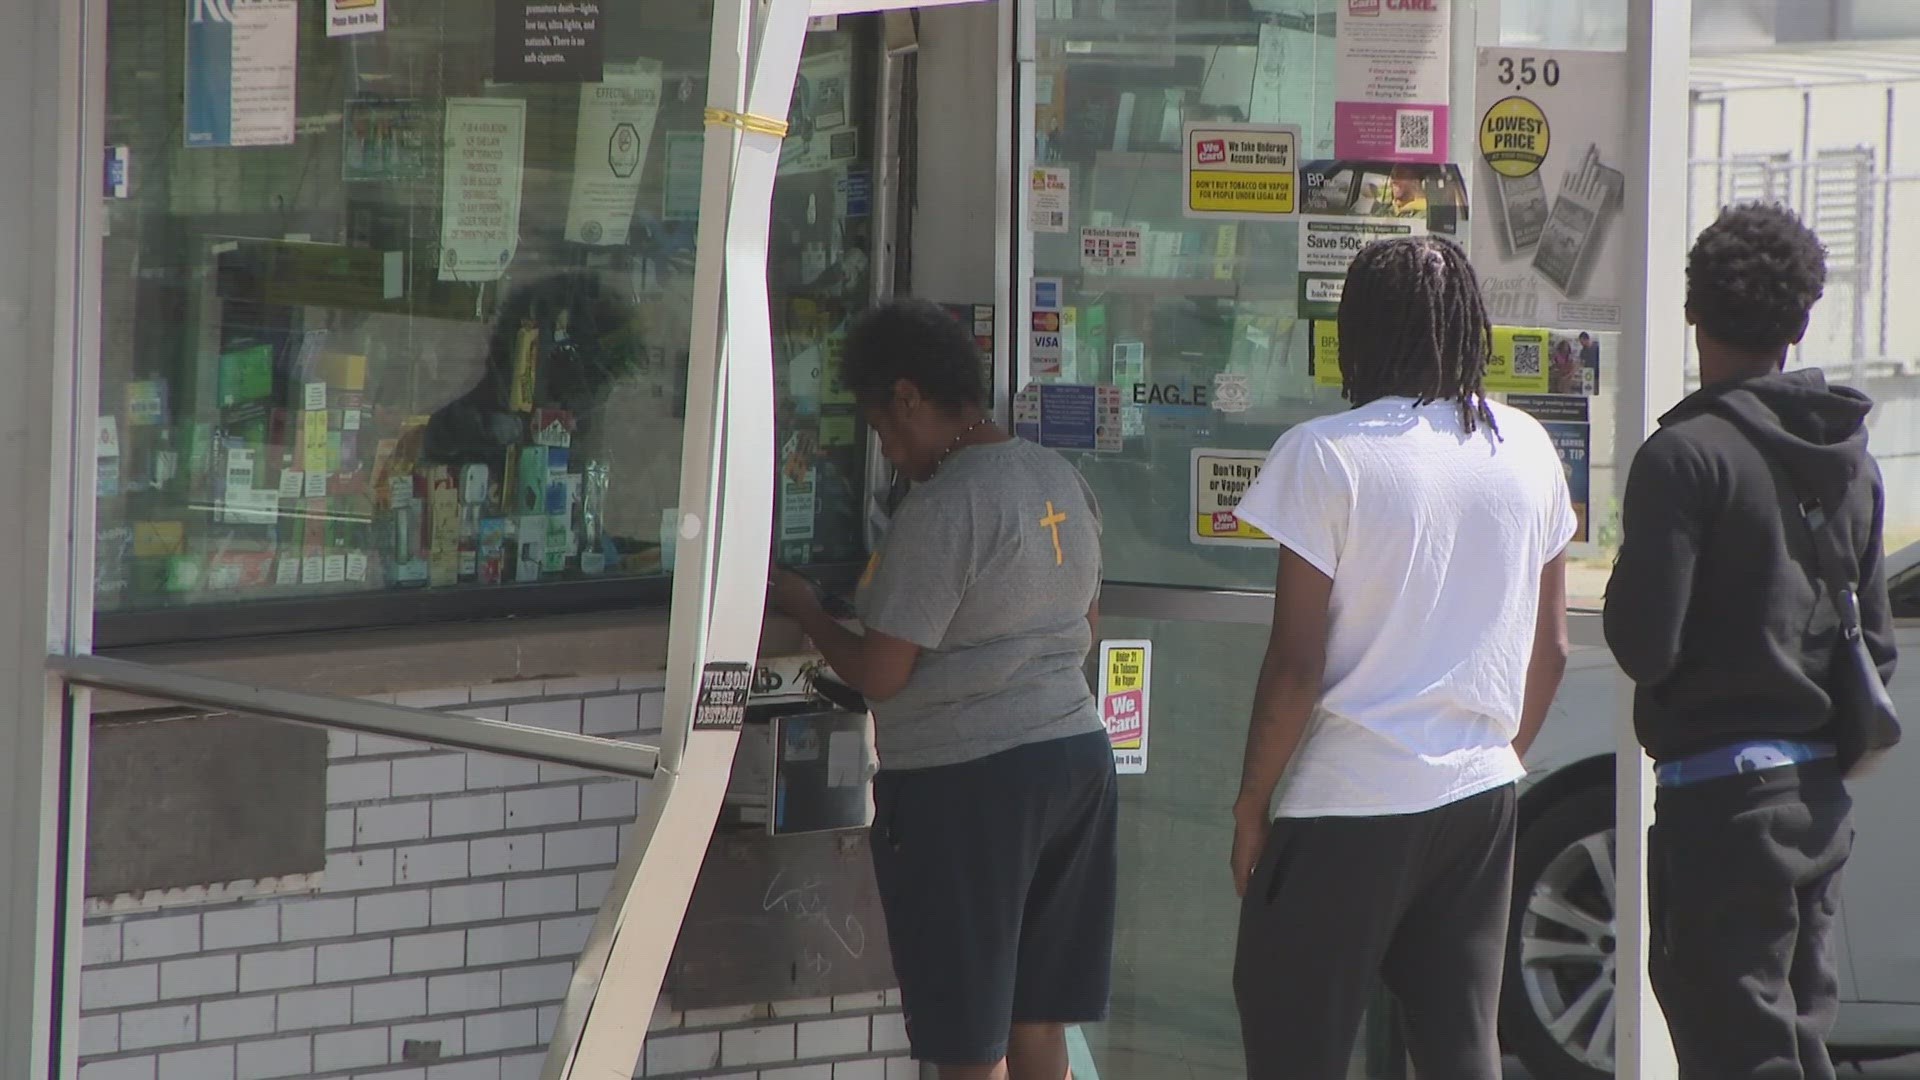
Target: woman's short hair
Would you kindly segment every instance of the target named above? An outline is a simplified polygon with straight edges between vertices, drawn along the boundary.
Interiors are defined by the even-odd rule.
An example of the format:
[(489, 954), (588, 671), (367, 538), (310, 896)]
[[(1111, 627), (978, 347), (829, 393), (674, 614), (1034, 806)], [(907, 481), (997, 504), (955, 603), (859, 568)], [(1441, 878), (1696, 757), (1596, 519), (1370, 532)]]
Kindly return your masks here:
[(844, 343), (841, 377), (844, 388), (864, 398), (887, 393), (901, 380), (914, 384), (923, 395), (950, 413), (985, 404), (982, 356), (968, 328), (942, 307), (926, 301), (899, 298), (866, 311), (852, 323)]

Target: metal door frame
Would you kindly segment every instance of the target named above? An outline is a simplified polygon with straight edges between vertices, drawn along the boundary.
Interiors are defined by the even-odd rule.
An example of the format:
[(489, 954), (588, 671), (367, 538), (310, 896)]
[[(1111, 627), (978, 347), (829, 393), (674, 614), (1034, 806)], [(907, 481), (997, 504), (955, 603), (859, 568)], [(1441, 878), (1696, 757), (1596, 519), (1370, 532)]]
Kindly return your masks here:
[[(19, 525), (9, 566), (13, 613), (0, 681), (11, 701), (9, 801), (0, 805), (0, 855), (13, 870), (0, 892), (1, 1063), (23, 1077), (70, 1076), (77, 1054), (78, 950), (89, 684), (167, 697), (188, 691), (292, 720), (421, 737), (453, 718), (371, 703), (274, 692), (91, 657), (93, 495), (91, 417), (97, 414), (101, 252), (100, 147), (104, 146), (105, 3), (9, 0), (18, 31), (5, 46), (17, 92), (0, 123), (15, 148), (0, 231), (11, 242), (0, 286), (0, 343), (16, 361), (17, 386), (0, 407), (0, 429), (11, 452), (0, 474), (0, 498)], [(690, 730), (701, 669), (710, 661), (752, 662), (757, 646), (772, 500), (771, 385), (764, 272), (766, 213), (779, 142), (772, 118), (784, 116), (808, 16), (887, 10), (952, 2), (724, 0), (716, 6), (709, 103), (716, 119), (707, 140), (703, 187), (687, 441), (705, 449), (684, 457), (682, 573), (676, 578), (666, 730), (657, 758), (661, 779), (635, 833), (668, 843), (634, 843), (632, 868), (649, 872), (646, 898), (611, 890), (582, 966), (596, 987), (575, 980), (547, 1075), (600, 1075), (638, 1058), (663, 970), (730, 766), (735, 732)], [(1645, 148), (1627, 218), (1633, 245), (1649, 271), (1621, 352), (1635, 358), (1677, 321), (1685, 200), (1669, 198), (1653, 177), (1685, 175), (1690, 2), (1629, 0), (1633, 143)], [(1030, 5), (1002, 4), (1001, 148), (995, 171), (1007, 194), (997, 215), (1002, 246), (997, 384), (1011, 388), (1028, 305), (1029, 260), (1020, 162), (1031, 149), (1032, 14)], [(1622, 1077), (1671, 1075), (1671, 1053), (1645, 978), (1644, 835), (1652, 787), (1624, 716), (1620, 728), (1621, 917), (1638, 946), (1624, 951), (1619, 1014)], [(1678, 397), (1680, 372), (1625, 364), (1617, 446), (1636, 447), (1651, 428), (1654, 411)], [(462, 729), (431, 734), (509, 753), (579, 754), (578, 737), (456, 720)], [(1172, 606), (1245, 607), (1258, 595), (1166, 596)], [(620, 1010), (591, 1011), (596, 990), (623, 995)], [(643, 930), (621, 934), (630, 915)]]
[[(9, 801), (0, 804), (0, 855), (13, 870), (0, 890), (1, 1065), (9, 1075), (57, 1079), (77, 1072), (79, 948), (91, 688), (105, 688), (167, 701), (657, 779), (619, 867), (623, 884), (647, 871), (647, 893), (611, 888), (562, 1012), (546, 1075), (600, 1075), (621, 1057), (632, 1076), (658, 988), (718, 810), (738, 732), (691, 730), (701, 672), (710, 662), (751, 664), (757, 659), (773, 490), (772, 389), (765, 269), (768, 200), (807, 12), (801, 5), (735, 0), (717, 5), (695, 293), (696, 320), (683, 459), (681, 547), (669, 644), (666, 728), (659, 748), (360, 700), (281, 691), (91, 654), (94, 428), (99, 396), (99, 293), (105, 213), (101, 197), (106, 53), (106, 3), (9, 0), (19, 32), (7, 40), (19, 108), (0, 112), (0, 126), (25, 153), (11, 156), (8, 190), (21, 196), (0, 205), (0, 231), (11, 254), (0, 277), (0, 342), (17, 361), (15, 391), (0, 403), (0, 431), (10, 449), (0, 491), (20, 528), (8, 564), (14, 615), (0, 660), (0, 685), (11, 697)], [(590, 1009), (601, 984), (642, 1008)], [(641, 919), (639, 932), (617, 934), (629, 914)], [(728, 290), (748, 302), (726, 305)]]

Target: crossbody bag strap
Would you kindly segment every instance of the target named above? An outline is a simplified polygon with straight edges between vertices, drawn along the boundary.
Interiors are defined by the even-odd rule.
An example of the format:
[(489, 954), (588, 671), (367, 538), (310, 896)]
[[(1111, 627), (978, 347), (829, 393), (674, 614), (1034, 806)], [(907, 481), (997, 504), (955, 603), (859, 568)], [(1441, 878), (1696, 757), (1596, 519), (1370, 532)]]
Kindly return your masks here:
[(1813, 549), (1818, 577), (1827, 587), (1831, 604), (1839, 622), (1844, 641), (1861, 636), (1862, 626), (1854, 574), (1848, 570), (1849, 560), (1841, 549), (1826, 509), (1817, 498), (1809, 496), (1795, 480), (1791, 470), (1775, 463), (1759, 442), (1749, 439), (1749, 443), (1786, 479), (1786, 484), (1808, 534)]
[(1817, 562), (1828, 589), (1844, 638), (1849, 641), (1861, 635), (1862, 627), (1856, 584), (1843, 568), (1843, 554), (1824, 508), (1816, 501), (1801, 504), (1801, 514), (1811, 536)]

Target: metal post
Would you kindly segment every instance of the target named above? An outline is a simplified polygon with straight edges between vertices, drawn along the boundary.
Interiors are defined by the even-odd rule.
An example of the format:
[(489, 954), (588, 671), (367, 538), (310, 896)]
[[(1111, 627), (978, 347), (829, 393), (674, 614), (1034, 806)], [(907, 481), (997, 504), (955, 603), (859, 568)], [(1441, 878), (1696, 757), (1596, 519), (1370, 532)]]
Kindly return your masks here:
[(1034, 240), (1029, 209), (1031, 169), (1036, 165), (1035, 91), (1038, 77), (1036, 49), (1037, 33), (1034, 3), (1003, 3), (996, 14), (1000, 33), (999, 62), (996, 180), (1002, 185), (996, 233), (996, 285), (1006, 316), (997, 320), (995, 359), (995, 416), (1003, 422), (1012, 423), (1012, 395), (1024, 388), (1031, 377), (1030, 354), (1034, 270), (1033, 257)]
[(710, 661), (752, 665), (757, 658), (772, 526), (774, 405), (770, 316), (767, 301), (766, 256), (771, 196), (788, 111), (809, 14), (803, 4), (739, 1), (716, 5), (696, 293), (697, 311), (689, 386), (687, 464), (683, 470), (681, 541), (693, 548), (694, 565), (680, 559), (669, 648), (668, 725), (661, 752), (667, 783), (654, 785), (589, 936), (543, 1070), (544, 1079), (632, 1076), (725, 790), (740, 732), (692, 729), (702, 673)]
[(13, 107), (5, 111), (0, 130), (12, 152), (0, 166), (0, 189), (9, 193), (0, 220), (7, 256), (0, 264), (0, 367), (11, 390), (0, 402), (0, 439), (7, 451), (0, 473), (0, 499), (11, 527), (5, 573), (8, 617), (0, 645), (1, 757), (10, 764), (5, 802), (0, 802), (0, 864), (8, 868), (0, 905), (0, 1074), (30, 1078), (54, 1077), (76, 1052), (79, 869), (76, 848), (84, 805), (71, 783), (83, 777), (85, 750), (65, 688), (45, 670), (47, 653), (86, 649), (90, 634), (91, 518), (73, 484), (76, 453), (76, 413), (85, 402), (97, 316), (90, 299), (97, 287), (101, 168), (99, 87), (103, 80), (104, 12), (97, 4), (12, 0), (6, 6), (14, 31), (0, 49)]
[[(1678, 345), (1684, 322), (1684, 258), (1687, 242), (1690, 23), (1692, 0), (1628, 0), (1629, 164), (1626, 206), (1628, 265), (1644, 269), (1638, 293), (1628, 298), (1621, 353), (1620, 399), (1616, 422), (1616, 490), (1623, 493), (1631, 455), (1654, 428), (1658, 414), (1681, 397), (1685, 375)], [(1663, 1016), (1653, 996), (1647, 972), (1646, 831), (1654, 810), (1651, 765), (1639, 746), (1631, 722), (1631, 690), (1623, 678), (1617, 681), (1617, 931), (1616, 1014), (1617, 1076), (1622, 1080), (1664, 1080), (1675, 1075), (1676, 1067)]]

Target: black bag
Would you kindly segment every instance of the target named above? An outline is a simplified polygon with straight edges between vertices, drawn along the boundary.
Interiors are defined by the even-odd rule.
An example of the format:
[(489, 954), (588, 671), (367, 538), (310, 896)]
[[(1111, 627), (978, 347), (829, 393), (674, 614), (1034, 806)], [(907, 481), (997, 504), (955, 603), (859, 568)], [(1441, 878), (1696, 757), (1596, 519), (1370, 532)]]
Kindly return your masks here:
[(1820, 579), (1825, 585), (1839, 623), (1841, 637), (1835, 645), (1827, 688), (1832, 701), (1831, 732), (1842, 774), (1850, 774), (1872, 758), (1899, 743), (1902, 733), (1895, 707), (1864, 639), (1855, 574), (1858, 562), (1852, 553), (1843, 551), (1819, 501), (1796, 489), (1795, 498), (1811, 540)]

